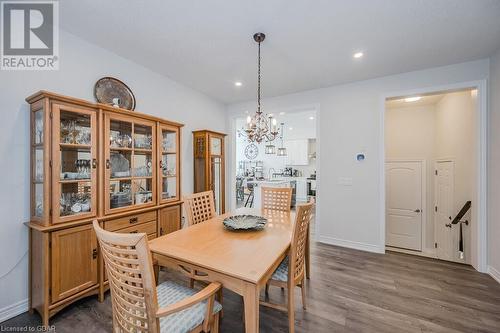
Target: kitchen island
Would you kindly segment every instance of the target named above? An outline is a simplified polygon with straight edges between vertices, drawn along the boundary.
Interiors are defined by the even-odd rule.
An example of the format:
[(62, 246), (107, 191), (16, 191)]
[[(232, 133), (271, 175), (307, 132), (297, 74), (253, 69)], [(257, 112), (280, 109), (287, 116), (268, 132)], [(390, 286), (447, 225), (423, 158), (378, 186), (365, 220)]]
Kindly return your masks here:
[[(261, 195), (261, 188), (264, 187), (293, 187), (290, 180), (284, 179), (274, 179), (270, 180), (250, 180), (246, 183), (254, 186), (254, 194), (253, 207), (260, 209), (261, 207), (262, 196)], [(294, 205), (294, 201), (292, 198), (292, 205)]]

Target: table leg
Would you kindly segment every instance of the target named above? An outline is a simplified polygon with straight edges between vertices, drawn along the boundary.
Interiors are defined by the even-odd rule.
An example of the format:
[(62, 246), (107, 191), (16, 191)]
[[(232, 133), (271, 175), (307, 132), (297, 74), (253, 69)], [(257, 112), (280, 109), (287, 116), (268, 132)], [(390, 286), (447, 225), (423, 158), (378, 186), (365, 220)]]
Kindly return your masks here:
[(153, 268), (155, 280), (156, 285), (160, 284), (159, 283), (159, 276), (160, 266), (156, 263), (154, 263), (153, 266)]
[(259, 332), (259, 294), (260, 290), (256, 284), (246, 283), (245, 286), (243, 298), (244, 300), (245, 326), (245, 333), (255, 333)]

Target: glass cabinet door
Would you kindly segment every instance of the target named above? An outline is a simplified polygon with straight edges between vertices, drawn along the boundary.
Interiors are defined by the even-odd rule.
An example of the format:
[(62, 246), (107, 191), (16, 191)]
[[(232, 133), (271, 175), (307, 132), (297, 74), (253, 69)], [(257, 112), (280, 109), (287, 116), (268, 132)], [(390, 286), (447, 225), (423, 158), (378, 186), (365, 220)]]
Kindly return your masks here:
[(55, 104), (53, 108), (53, 205), (54, 223), (63, 222), (96, 215), (97, 163), (97, 128), (96, 114), (94, 110)]
[(156, 202), (155, 195), (155, 156), (154, 152), (155, 146), (155, 122), (138, 121), (134, 118), (106, 113), (105, 118), (105, 157), (105, 188), (109, 190), (109, 195), (105, 195), (105, 209), (107, 213), (135, 208), (139, 205), (152, 205)]
[(48, 182), (50, 177), (47, 177), (45, 173), (49, 170), (48, 164), (49, 162), (46, 153), (50, 150), (48, 145), (47, 134), (48, 122), (46, 112), (43, 106), (43, 102), (32, 106), (31, 119), (31, 200), (31, 218), (35, 221), (44, 221), (44, 225), (49, 223), (49, 216), (48, 211), (49, 203), (47, 202), (49, 186)]
[(179, 132), (177, 128), (164, 125), (160, 125), (159, 130), (160, 143), (159, 150), (160, 165), (159, 188), (159, 197), (160, 202), (164, 202), (178, 199), (179, 195), (179, 179), (178, 175), (179, 163)]
[(224, 170), (223, 159), (223, 149), (224, 151), (223, 139), (222, 137), (213, 135), (209, 135), (209, 139), (210, 167), (210, 187), (214, 194), (215, 205), (217, 214), (221, 214), (224, 213), (224, 179), (223, 174)]

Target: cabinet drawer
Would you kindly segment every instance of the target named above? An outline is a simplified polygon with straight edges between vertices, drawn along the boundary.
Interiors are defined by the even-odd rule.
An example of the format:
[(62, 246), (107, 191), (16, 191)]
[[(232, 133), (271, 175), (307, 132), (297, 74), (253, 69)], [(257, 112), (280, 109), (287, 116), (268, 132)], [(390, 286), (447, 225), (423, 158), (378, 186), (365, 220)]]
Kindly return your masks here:
[[(156, 221), (157, 215), (156, 210), (151, 211), (146, 213), (130, 215), (125, 217), (107, 221), (104, 222), (104, 229), (111, 231), (116, 231), (125, 228), (130, 227), (147, 222)], [(122, 231), (125, 232), (127, 231)]]
[(142, 223), (118, 230), (117, 232), (122, 233), (144, 233), (149, 234), (156, 233), (156, 221), (149, 221), (151, 222)]
[(156, 233), (152, 233), (147, 235), (149, 241), (150, 240), (151, 240), (157, 237), (157, 234)]

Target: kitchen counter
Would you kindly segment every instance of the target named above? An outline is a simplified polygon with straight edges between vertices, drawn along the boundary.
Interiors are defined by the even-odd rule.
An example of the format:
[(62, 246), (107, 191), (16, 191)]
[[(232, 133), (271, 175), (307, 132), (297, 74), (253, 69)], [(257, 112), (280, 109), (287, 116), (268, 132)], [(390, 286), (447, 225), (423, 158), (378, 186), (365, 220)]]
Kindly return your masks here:
[[(253, 207), (256, 208), (260, 209), (261, 207), (261, 202), (262, 198), (261, 193), (261, 188), (264, 187), (291, 187), (289, 182), (295, 180), (293, 179), (279, 178), (281, 179), (263, 180), (253, 180), (247, 181), (247, 184), (253, 184), (254, 186), (254, 198)], [(290, 178), (292, 177), (288, 177), (286, 178)]]

